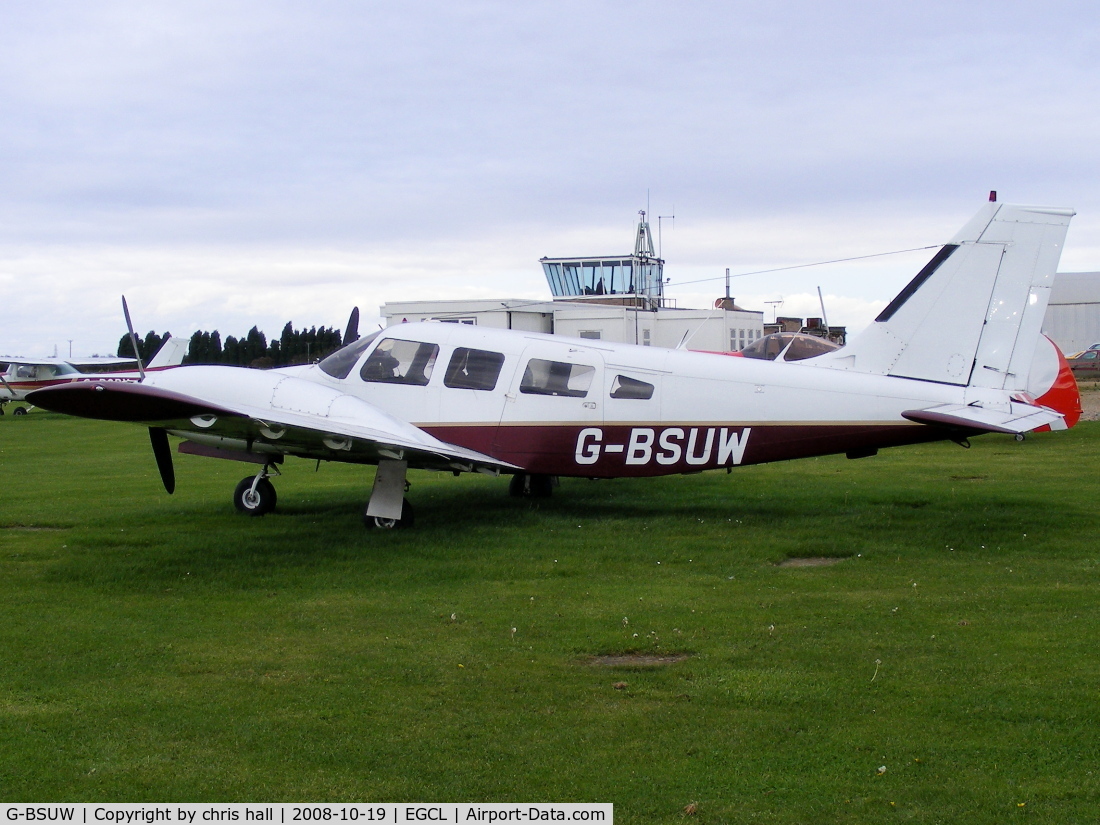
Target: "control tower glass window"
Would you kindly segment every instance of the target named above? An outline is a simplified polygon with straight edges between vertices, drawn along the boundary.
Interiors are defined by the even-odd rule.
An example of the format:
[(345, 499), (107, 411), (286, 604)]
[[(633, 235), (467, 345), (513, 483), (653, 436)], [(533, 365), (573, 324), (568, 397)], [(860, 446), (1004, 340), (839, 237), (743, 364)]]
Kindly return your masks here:
[(608, 293), (602, 278), (601, 266), (599, 261), (590, 261), (582, 263), (582, 278), (584, 286), (584, 293), (590, 295), (600, 295)]
[(663, 262), (658, 259), (631, 257), (618, 257), (583, 260), (543, 259), (542, 263), (546, 280), (554, 297), (618, 295), (639, 294), (658, 299), (663, 293), (661, 286)]

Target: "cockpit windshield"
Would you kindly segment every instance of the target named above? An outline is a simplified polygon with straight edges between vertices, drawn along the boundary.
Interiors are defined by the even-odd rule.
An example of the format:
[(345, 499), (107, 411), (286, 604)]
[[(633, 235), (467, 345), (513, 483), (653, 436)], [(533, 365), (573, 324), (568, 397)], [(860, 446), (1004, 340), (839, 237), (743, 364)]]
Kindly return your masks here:
[(822, 338), (802, 333), (780, 333), (764, 336), (740, 351), (743, 357), (767, 360), (776, 360), (779, 355), (783, 354), (783, 360), (789, 362), (811, 358), (839, 348), (837, 344)]
[(381, 334), (381, 329), (338, 350), (321, 361), (318, 366), (327, 374), (338, 379), (346, 378), (363, 353), (368, 349)]

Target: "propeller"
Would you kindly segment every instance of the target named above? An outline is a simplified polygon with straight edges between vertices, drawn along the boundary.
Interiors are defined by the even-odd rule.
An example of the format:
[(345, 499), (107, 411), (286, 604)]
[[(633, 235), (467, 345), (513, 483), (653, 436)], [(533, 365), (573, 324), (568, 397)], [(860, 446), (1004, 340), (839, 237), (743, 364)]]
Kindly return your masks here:
[(359, 315), (359, 307), (353, 307), (349, 319), (342, 341), (342, 346), (345, 346), (359, 339), (358, 331)]
[(122, 297), (122, 305), (130, 339), (137, 363), (141, 382), (145, 380), (145, 373), (138, 347), (137, 338), (131, 320), (124, 294)]
[[(164, 487), (168, 494), (173, 494), (175, 487), (175, 477), (171, 450), (166, 430), (158, 427), (149, 427), (149, 433), (151, 445)], [(122, 295), (122, 305), (130, 339), (137, 362), (140, 378), (139, 383), (144, 382), (146, 376), (139, 351), (137, 339), (128, 309), (126, 298)]]
[(171, 451), (166, 430), (158, 427), (149, 427), (150, 440), (162, 481), (168, 494), (173, 494), (175, 487), (175, 480), (173, 463)]

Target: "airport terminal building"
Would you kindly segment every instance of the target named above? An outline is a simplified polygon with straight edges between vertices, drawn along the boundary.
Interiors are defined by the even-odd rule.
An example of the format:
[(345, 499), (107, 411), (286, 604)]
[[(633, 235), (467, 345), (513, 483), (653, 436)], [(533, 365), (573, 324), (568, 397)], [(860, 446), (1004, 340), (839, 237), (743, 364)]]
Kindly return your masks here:
[(540, 301), (514, 299), (392, 302), (380, 308), (387, 325), (424, 320), (463, 323), (641, 345), (675, 348), (685, 341), (694, 350), (737, 351), (765, 335), (763, 312), (739, 308), (729, 296), (717, 299), (711, 309), (681, 309), (664, 296), (664, 261), (654, 253), (651, 232), (643, 211), (638, 227), (634, 251), (627, 254), (562, 258), (544, 258), (540, 260), (553, 299)]

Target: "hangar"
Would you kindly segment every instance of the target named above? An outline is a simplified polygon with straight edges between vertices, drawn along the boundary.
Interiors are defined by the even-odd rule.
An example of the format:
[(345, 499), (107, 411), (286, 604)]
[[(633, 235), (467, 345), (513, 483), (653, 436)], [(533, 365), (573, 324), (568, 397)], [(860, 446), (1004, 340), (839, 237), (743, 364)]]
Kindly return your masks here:
[(1086, 349), (1094, 343), (1100, 342), (1100, 272), (1078, 272), (1074, 273), (1058, 273), (1055, 277), (1043, 325), (1043, 332), (1067, 355)]

